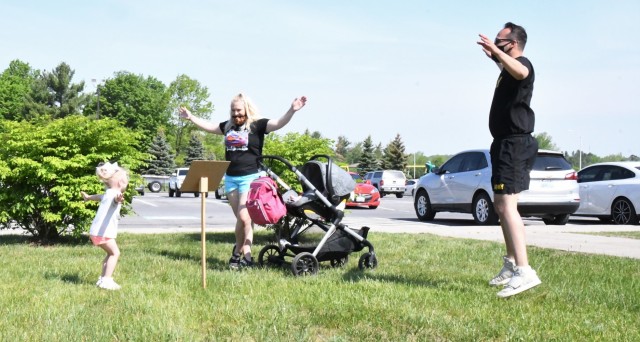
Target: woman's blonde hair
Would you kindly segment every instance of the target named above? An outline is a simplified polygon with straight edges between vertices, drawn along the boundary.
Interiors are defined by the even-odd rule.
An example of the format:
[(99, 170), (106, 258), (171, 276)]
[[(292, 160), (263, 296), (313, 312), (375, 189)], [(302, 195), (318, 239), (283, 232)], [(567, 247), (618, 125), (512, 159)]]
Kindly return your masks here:
[[(260, 117), (258, 109), (253, 103), (250, 98), (242, 93), (240, 93), (231, 99), (230, 108), (235, 102), (242, 102), (244, 105), (245, 114), (248, 116), (245, 122), (245, 127), (250, 127), (251, 124), (261, 118)], [(233, 127), (234, 123), (231, 117), (234, 114), (231, 108), (230, 109), (230, 118), (224, 128), (225, 133), (229, 131)]]

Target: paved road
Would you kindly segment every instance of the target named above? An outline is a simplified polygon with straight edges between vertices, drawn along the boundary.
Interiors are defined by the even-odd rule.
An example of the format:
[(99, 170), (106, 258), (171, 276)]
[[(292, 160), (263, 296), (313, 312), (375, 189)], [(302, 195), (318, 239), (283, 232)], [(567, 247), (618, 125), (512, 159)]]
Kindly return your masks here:
[[(425, 233), (458, 238), (467, 238), (503, 242), (500, 226), (478, 226), (474, 224), (471, 215), (459, 214), (439, 213), (433, 222), (420, 222), (416, 218), (411, 205), (411, 198), (398, 199), (385, 197), (380, 207), (375, 210), (349, 210), (343, 222), (352, 227), (369, 226), (372, 232), (411, 233)], [(603, 224), (597, 220), (576, 218), (563, 226), (547, 226), (539, 219), (525, 219), (527, 234), (527, 244), (539, 247), (586, 253), (601, 254), (640, 259), (640, 240), (584, 234), (591, 232), (640, 231), (640, 225), (620, 226)], [(123, 218), (120, 224), (120, 231), (140, 233), (175, 232), (196, 232), (201, 230), (201, 199), (191, 198), (169, 198), (164, 194), (150, 194), (134, 199), (134, 205), (137, 215)], [(227, 202), (208, 198), (206, 202), (205, 220), (207, 232), (226, 231), (233, 231), (235, 221)]]
[[(411, 198), (396, 199), (387, 197), (383, 198), (381, 206), (377, 210), (359, 209), (348, 210), (343, 222), (351, 227), (358, 228), (364, 226), (369, 226), (372, 232), (409, 233), (428, 233), (442, 236), (503, 242), (500, 226), (476, 226), (470, 214), (438, 213), (435, 220), (430, 222), (422, 222), (418, 221), (413, 210)], [(572, 218), (568, 224), (563, 226), (548, 226), (538, 219), (525, 219), (527, 244), (535, 246), (584, 253), (600, 254), (640, 259), (640, 240), (584, 234), (594, 232), (640, 231), (640, 225), (626, 226), (607, 225), (593, 219)], [(166, 193), (155, 194), (151, 193), (134, 199), (133, 204), (136, 215), (124, 217), (120, 222), (120, 232), (137, 233), (199, 232), (201, 228), (201, 199), (187, 195), (181, 198), (169, 198)], [(205, 219), (207, 232), (233, 231), (235, 219), (226, 201), (206, 198)], [(0, 235), (21, 233), (16, 230), (0, 230)]]

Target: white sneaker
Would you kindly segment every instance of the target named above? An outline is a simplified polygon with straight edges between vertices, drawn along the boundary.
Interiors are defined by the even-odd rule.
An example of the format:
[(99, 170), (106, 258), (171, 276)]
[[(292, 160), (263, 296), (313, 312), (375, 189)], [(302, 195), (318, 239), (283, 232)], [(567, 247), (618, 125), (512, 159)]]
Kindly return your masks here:
[(528, 266), (524, 267), (517, 267), (516, 265), (513, 276), (507, 284), (501, 291), (497, 293), (497, 296), (503, 298), (509, 297), (515, 295), (532, 288), (542, 283), (537, 274), (535, 270)]
[(102, 277), (103, 276), (99, 277), (98, 281), (96, 282), (96, 286), (100, 286), (101, 283), (103, 279)]
[(503, 256), (503, 266), (499, 273), (495, 277), (489, 281), (489, 286), (498, 286), (507, 284), (513, 276), (515, 264), (514, 260), (509, 259), (507, 256)]
[(120, 290), (121, 288), (121, 286), (116, 283), (112, 278), (103, 278), (101, 282), (99, 283), (98, 287), (103, 289), (110, 290)]

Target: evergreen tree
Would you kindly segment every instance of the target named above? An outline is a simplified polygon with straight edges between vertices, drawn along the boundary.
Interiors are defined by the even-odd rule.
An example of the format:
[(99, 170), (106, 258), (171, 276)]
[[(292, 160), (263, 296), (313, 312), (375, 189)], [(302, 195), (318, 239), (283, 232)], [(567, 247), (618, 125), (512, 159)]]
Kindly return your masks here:
[(345, 162), (347, 158), (346, 157), (348, 152), (348, 148), (350, 144), (349, 140), (344, 136), (339, 136), (335, 146), (335, 149), (336, 159), (341, 162)]
[(45, 71), (37, 75), (34, 81), (31, 85), (31, 91), (25, 99), (25, 114), (26, 118), (31, 119), (40, 117), (57, 119), (65, 117), (73, 114), (79, 114), (87, 104), (89, 100), (89, 95), (82, 93), (84, 89), (84, 81), (77, 83), (72, 83), (75, 71), (71, 69), (69, 65), (63, 62), (50, 72)]
[(163, 131), (159, 130), (156, 136), (149, 147), (148, 152), (152, 156), (151, 160), (147, 162), (148, 168), (145, 172), (145, 174), (154, 175), (171, 175), (175, 167), (174, 157), (170, 152), (171, 148), (167, 141)]
[(400, 136), (398, 133), (395, 138), (384, 150), (382, 161), (382, 169), (400, 170), (404, 172), (407, 166), (407, 156), (405, 153), (405, 148)]
[(362, 153), (358, 161), (358, 168), (360, 173), (364, 173), (376, 170), (378, 165), (377, 164), (374, 153), (373, 144), (370, 134), (365, 140), (362, 145)]
[(192, 134), (187, 149), (187, 155), (185, 161), (185, 166), (190, 166), (193, 160), (204, 160), (204, 148), (202, 142), (198, 137), (197, 134)]

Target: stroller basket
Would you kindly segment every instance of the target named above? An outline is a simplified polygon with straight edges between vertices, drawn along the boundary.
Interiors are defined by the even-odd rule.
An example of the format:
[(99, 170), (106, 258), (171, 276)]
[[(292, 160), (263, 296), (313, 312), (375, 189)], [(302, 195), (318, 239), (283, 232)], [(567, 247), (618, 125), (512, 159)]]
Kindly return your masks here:
[[(364, 244), (354, 238), (342, 230), (337, 230), (326, 242), (319, 251), (316, 257), (319, 262), (344, 258), (352, 252), (359, 252), (365, 247)], [(287, 246), (294, 254), (298, 254), (304, 252), (312, 253), (317, 246), (293, 245)], [(351, 229), (366, 240), (368, 233), (369, 227), (364, 227), (361, 229)]]

